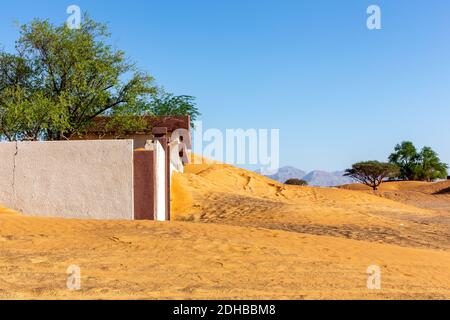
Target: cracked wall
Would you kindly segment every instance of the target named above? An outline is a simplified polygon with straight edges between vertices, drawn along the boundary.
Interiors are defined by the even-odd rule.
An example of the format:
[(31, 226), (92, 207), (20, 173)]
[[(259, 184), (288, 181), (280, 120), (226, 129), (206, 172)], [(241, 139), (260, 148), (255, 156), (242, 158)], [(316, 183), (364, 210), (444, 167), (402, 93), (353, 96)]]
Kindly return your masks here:
[(133, 220), (133, 140), (115, 140), (113, 141), (87, 141), (41, 142), (0, 143), (0, 203), (5, 206), (28, 215), (74, 218)]

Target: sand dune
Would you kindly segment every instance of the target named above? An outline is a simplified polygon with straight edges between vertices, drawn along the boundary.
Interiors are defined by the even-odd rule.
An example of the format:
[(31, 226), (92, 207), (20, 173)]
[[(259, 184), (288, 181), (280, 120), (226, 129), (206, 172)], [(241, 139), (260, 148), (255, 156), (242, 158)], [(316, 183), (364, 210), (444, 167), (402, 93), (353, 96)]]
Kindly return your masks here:
[[(441, 212), (394, 201), (368, 192), (302, 187), (288, 187), (254, 173), (223, 164), (189, 165), (186, 174), (174, 176), (172, 208), (175, 220), (169, 223), (139, 222), (85, 221), (26, 217), (5, 209), (0, 209), (0, 298), (24, 299), (29, 298), (170, 299), (321, 299), (368, 298), (383, 299), (450, 298), (450, 229)], [(82, 286), (80, 291), (69, 291), (66, 287), (66, 268), (71, 265), (79, 265), (82, 272)], [(378, 265), (382, 271), (382, 290), (370, 290), (366, 288), (367, 276), (366, 271), (369, 265)]]
[[(420, 192), (428, 194), (443, 194), (447, 192), (450, 187), (450, 180), (435, 182), (411, 181), (387, 182), (380, 185), (379, 191), (413, 191)], [(364, 191), (369, 191), (372, 189), (364, 184), (355, 183), (355, 184), (340, 186), (341, 189), (353, 190)]]
[[(401, 181), (399, 182), (387, 182), (380, 185), (379, 190), (382, 191), (413, 191), (419, 188), (424, 187), (429, 187), (430, 183), (419, 181)], [(345, 185), (339, 188), (349, 190), (366, 191), (371, 191), (372, 189), (368, 186), (358, 183), (347, 185)]]
[[(422, 208), (429, 209), (440, 212), (439, 219), (444, 220), (450, 219), (450, 181), (445, 181), (433, 183), (412, 181), (408, 181), (404, 182), (392, 182), (382, 184), (379, 190), (375, 192), (370, 191), (370, 193), (389, 199)], [(362, 191), (369, 191), (369, 188), (360, 184), (352, 184), (354, 185), (341, 186), (342, 189)]]
[(445, 249), (450, 248), (449, 224), (429, 222), (441, 216), (436, 212), (400, 203), (367, 193), (328, 188), (286, 186), (251, 172), (226, 165), (204, 165), (201, 170), (196, 166), (188, 166), (186, 174), (174, 176), (174, 216), (177, 220), (215, 223), (281, 230), (318, 235), (329, 235), (338, 237), (418, 247)]

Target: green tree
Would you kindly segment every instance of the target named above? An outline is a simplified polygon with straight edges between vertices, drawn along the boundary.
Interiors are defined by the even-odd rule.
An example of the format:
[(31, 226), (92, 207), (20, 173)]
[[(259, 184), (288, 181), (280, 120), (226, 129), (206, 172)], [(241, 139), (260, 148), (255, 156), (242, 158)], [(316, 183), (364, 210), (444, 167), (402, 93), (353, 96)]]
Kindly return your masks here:
[(197, 107), (196, 102), (194, 97), (185, 95), (177, 96), (167, 92), (163, 89), (159, 89), (156, 93), (152, 94), (152, 99), (147, 106), (150, 113), (157, 116), (164, 115), (178, 115), (182, 116), (186, 115), (190, 115), (191, 121), (191, 126), (194, 127), (194, 123), (198, 118), (201, 115)]
[(416, 180), (418, 177), (419, 163), (419, 155), (416, 148), (412, 142), (408, 141), (405, 141), (400, 144), (396, 145), (394, 152), (389, 156), (389, 162), (398, 166), (400, 170), (399, 178), (403, 180)]
[(424, 147), (421, 151), (419, 155), (419, 166), (420, 170), (418, 171), (418, 175), (420, 180), (431, 181), (438, 179), (443, 179), (447, 177), (448, 173), (448, 165), (442, 162), (441, 161), (437, 153), (429, 147)]
[(0, 95), (0, 126), (0, 133), (4, 139), (11, 141), (23, 140), (36, 141), (41, 137), (42, 131), (48, 127), (51, 122), (55, 127), (57, 123), (63, 124), (64, 120), (59, 113), (59, 105), (54, 104), (40, 92), (27, 92), (21, 88), (16, 89), (8, 89), (3, 92), (4, 96)]
[(308, 186), (308, 182), (304, 180), (300, 179), (292, 178), (294, 179), (289, 179), (284, 183), (287, 185), (291, 185), (304, 186)]
[(396, 146), (394, 152), (390, 155), (389, 160), (391, 163), (397, 165), (400, 169), (399, 178), (405, 180), (416, 180), (431, 181), (447, 177), (448, 169), (448, 165), (441, 162), (436, 152), (429, 147), (424, 147), (419, 153), (412, 142), (406, 141)]
[(80, 29), (69, 29), (66, 25), (54, 26), (47, 21), (37, 20), (22, 26), (20, 36), (16, 43), (16, 54), (0, 52), (0, 138), (10, 140), (61, 140), (83, 133), (95, 117), (102, 115), (109, 115), (113, 124), (137, 130), (145, 124), (138, 116), (145, 115), (191, 115), (194, 121), (199, 115), (194, 98), (189, 96), (177, 96), (167, 93), (161, 94), (155, 85), (151, 76), (138, 70), (125, 56), (123, 51), (117, 50), (107, 43), (109, 34), (105, 25), (97, 23), (85, 15)]
[(382, 182), (388, 178), (394, 177), (399, 174), (399, 169), (396, 165), (389, 163), (384, 163), (377, 161), (368, 161), (366, 162), (360, 162), (352, 165), (352, 168), (346, 170), (345, 176), (351, 177), (372, 188), (374, 191), (378, 189)]

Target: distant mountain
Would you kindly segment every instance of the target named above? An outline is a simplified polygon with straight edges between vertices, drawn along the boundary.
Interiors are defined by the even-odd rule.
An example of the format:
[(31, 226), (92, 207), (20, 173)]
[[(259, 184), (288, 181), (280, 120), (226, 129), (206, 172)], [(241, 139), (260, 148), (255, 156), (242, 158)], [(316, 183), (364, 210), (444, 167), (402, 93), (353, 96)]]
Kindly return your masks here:
[(344, 176), (345, 172), (343, 171), (332, 172), (328, 172), (316, 170), (311, 172), (302, 178), (311, 186), (328, 186), (330, 187), (354, 183), (353, 179)]
[[(287, 181), (289, 179), (296, 178), (301, 179), (308, 173), (306, 172), (290, 166), (285, 166), (287, 167), (283, 167), (278, 170), (277, 174), (273, 175), (266, 176), (272, 179), (283, 183)], [(260, 173), (262, 172), (257, 172)]]
[(267, 177), (277, 181), (283, 183), (290, 179), (296, 178), (306, 180), (310, 186), (332, 187), (341, 185), (354, 183), (353, 179), (344, 176), (344, 171), (329, 172), (317, 170), (307, 173), (304, 171), (290, 166), (286, 166), (279, 169), (278, 173)]

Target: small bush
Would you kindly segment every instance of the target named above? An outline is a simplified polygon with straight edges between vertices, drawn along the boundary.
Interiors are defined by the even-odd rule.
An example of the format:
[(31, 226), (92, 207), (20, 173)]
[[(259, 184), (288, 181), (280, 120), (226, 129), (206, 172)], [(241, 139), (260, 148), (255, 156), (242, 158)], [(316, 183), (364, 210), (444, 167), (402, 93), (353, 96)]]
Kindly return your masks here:
[(303, 186), (307, 186), (308, 184), (308, 182), (304, 180), (300, 179), (290, 179), (285, 182), (286, 185), (292, 185)]

